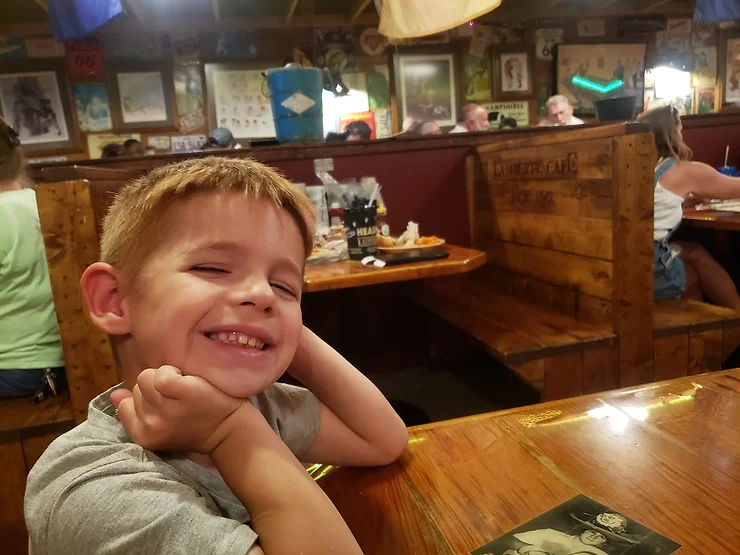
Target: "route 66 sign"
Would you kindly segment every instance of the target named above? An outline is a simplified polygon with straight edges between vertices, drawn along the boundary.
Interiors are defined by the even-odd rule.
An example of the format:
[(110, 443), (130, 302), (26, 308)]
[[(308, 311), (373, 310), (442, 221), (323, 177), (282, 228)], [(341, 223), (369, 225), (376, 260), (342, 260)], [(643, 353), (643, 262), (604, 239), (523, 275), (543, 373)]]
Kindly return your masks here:
[(543, 28), (535, 30), (536, 44), (536, 53), (537, 59), (544, 60), (553, 60), (553, 48), (555, 44), (563, 43), (564, 28)]

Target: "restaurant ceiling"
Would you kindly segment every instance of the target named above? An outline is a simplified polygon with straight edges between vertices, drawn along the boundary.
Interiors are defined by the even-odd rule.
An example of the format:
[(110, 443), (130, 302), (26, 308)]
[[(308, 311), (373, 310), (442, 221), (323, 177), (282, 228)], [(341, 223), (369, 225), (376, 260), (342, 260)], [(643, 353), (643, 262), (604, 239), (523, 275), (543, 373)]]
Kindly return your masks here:
[[(132, 30), (138, 27), (154, 30), (181, 31), (219, 27), (234, 28), (242, 27), (323, 26), (349, 24), (377, 24), (378, 19), (373, 0), (124, 0), (128, 13), (113, 22), (114, 30)], [(483, 17), (483, 21), (509, 21), (554, 18), (576, 18), (656, 13), (685, 15), (693, 12), (695, 0), (503, 0), (502, 6)], [(0, 34), (39, 35), (48, 34), (50, 30), (46, 6), (47, 0), (0, 0)]]

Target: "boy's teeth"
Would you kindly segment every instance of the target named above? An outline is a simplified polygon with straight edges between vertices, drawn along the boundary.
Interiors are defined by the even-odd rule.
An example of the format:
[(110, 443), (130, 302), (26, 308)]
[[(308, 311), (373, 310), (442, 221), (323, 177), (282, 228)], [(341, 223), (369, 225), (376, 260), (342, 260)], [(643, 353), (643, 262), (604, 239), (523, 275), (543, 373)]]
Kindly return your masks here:
[(211, 339), (227, 343), (243, 345), (249, 346), (254, 348), (261, 349), (264, 347), (265, 343), (258, 339), (235, 332), (213, 332), (208, 334)]

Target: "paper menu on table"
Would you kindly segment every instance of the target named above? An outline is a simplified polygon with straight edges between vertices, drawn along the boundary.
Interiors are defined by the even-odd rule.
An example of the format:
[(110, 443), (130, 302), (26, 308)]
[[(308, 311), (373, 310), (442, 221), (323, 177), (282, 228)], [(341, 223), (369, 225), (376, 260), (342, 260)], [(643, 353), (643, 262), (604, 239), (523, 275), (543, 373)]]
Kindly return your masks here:
[(740, 212), (740, 199), (732, 199), (728, 200), (714, 200), (700, 204), (694, 207), (696, 211), (721, 211)]
[(235, 138), (271, 138), (276, 136), (272, 111), (269, 99), (266, 95), (266, 84), (263, 91), (264, 77), (261, 70), (244, 70), (222, 71), (213, 72), (213, 90), (217, 125), (231, 130)]

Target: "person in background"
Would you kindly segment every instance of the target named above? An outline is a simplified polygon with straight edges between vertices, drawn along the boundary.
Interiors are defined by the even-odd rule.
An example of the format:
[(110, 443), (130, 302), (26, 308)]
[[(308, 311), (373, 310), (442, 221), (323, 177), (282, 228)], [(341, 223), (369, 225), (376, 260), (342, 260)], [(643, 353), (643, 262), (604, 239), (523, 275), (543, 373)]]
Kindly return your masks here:
[[(407, 428), (380, 391), (346, 359), (302, 324), (301, 302), (305, 262), (313, 247), (315, 218), (312, 202), (295, 186), (273, 169), (249, 158), (203, 157), (159, 167), (119, 190), (102, 224), (101, 259), (84, 270), (80, 283), (91, 322), (111, 337), (123, 382), (91, 400), (86, 421), (53, 441), (28, 474), (24, 508), (31, 554), (42, 555), (165, 553), (360, 555), (361, 551), (338, 511), (299, 461), (348, 466), (388, 465), (399, 457), (408, 442)], [(306, 388), (277, 382), (286, 371)]]
[(372, 129), (369, 124), (363, 121), (353, 121), (346, 126), (344, 133), (347, 141), (370, 140), (371, 138)]
[(691, 161), (691, 151), (683, 140), (681, 119), (675, 106), (664, 106), (639, 115), (638, 120), (648, 123), (654, 136), (656, 149), (659, 157), (654, 170), (654, 294), (656, 299), (678, 298), (682, 296), (700, 300), (706, 295), (713, 303), (740, 311), (740, 296), (729, 274), (703, 247), (693, 242), (669, 242), (672, 234), (680, 225), (683, 215), (683, 203), (690, 197), (697, 199), (740, 199), (740, 178), (727, 176), (704, 163)]
[(562, 95), (553, 95), (546, 101), (547, 117), (540, 120), (536, 126), (562, 126), (579, 125), (585, 122), (573, 115), (573, 108), (566, 97)]
[(516, 119), (511, 117), (504, 117), (500, 120), (499, 127), (500, 130), (512, 129), (516, 129), (518, 126)]
[(339, 133), (332, 131), (327, 133), (325, 138), (325, 142), (346, 142), (346, 135), (343, 133)]
[(210, 133), (206, 143), (200, 148), (203, 150), (241, 149), (242, 147), (236, 140), (230, 130), (226, 128), (216, 128)]
[(440, 135), (442, 132), (440, 127), (436, 121), (422, 121), (416, 128), (416, 133), (422, 136), (433, 135)]
[(488, 114), (484, 108), (477, 104), (471, 103), (463, 107), (461, 111), (461, 117), (454, 128), (449, 133), (459, 133), (479, 131), (488, 131), (490, 127), (488, 118)]
[(145, 153), (147, 156), (156, 155), (157, 153), (156, 148), (152, 147), (147, 147), (145, 151)]
[(141, 156), (146, 156), (146, 150), (142, 143), (135, 139), (127, 139), (123, 144), (125, 151), (124, 155), (128, 157)]
[(50, 282), (44, 243), (41, 231), (35, 191), (22, 185), (23, 174), (20, 144), (17, 133), (0, 117), (0, 398), (31, 396), (42, 390), (50, 375), (61, 383), (64, 376), (64, 365), (62, 349)]
[(101, 158), (113, 158), (122, 157), (126, 155), (126, 149), (122, 144), (118, 143), (111, 143), (104, 146), (101, 152)]

